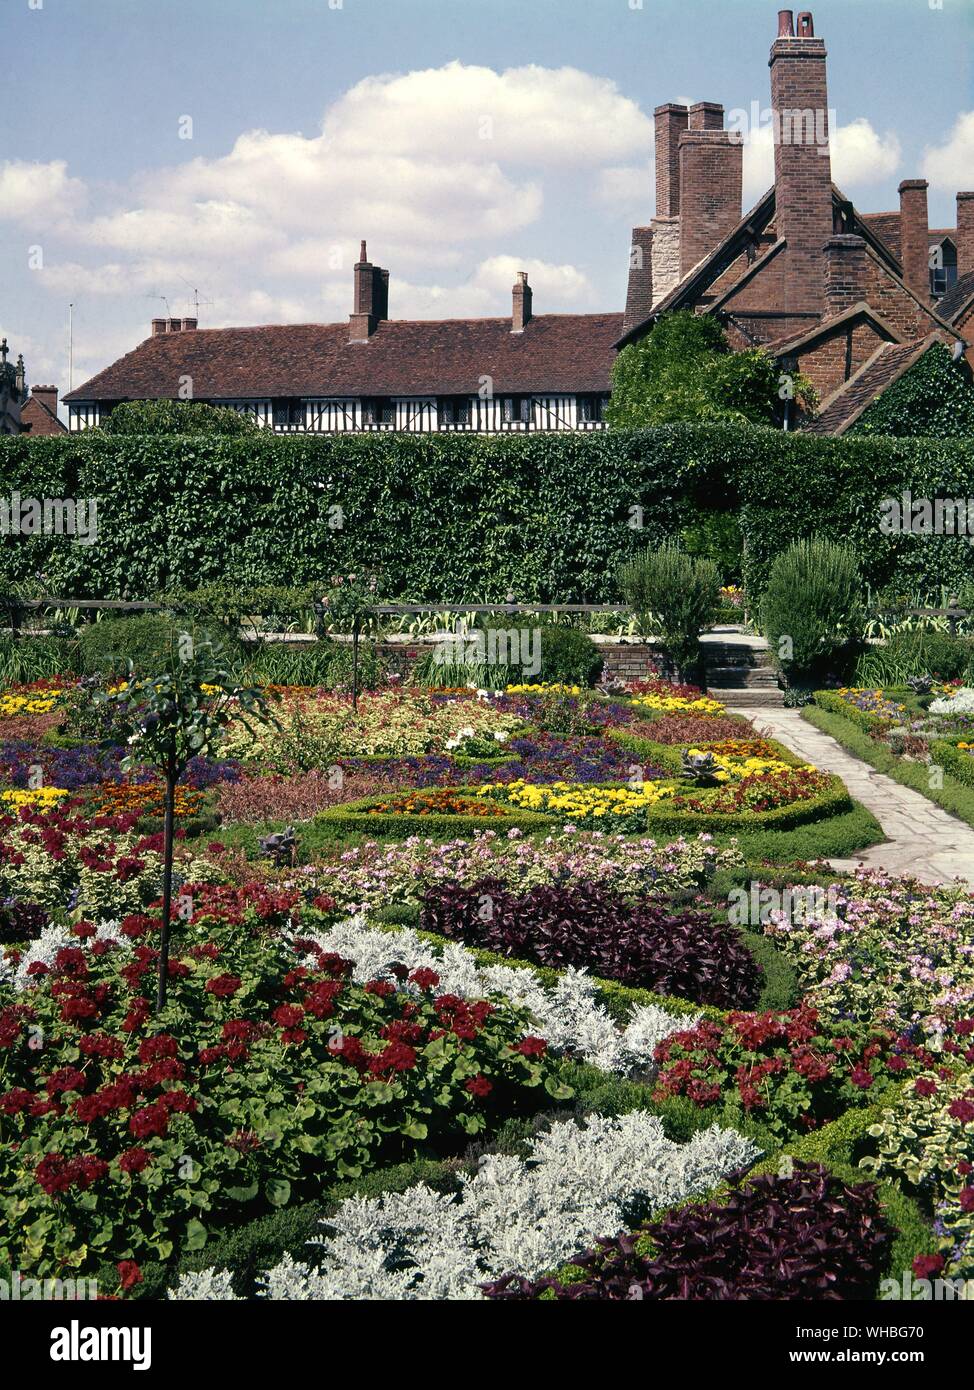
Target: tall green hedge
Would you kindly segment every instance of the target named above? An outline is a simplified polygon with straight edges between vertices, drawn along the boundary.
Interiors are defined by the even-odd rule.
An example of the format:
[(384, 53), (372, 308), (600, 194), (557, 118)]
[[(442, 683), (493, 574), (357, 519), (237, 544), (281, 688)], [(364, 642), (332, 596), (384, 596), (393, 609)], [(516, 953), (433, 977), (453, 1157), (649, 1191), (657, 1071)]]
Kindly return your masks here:
[(971, 370), (965, 360), (955, 364), (948, 348), (942, 344), (936, 344), (858, 418), (852, 427), (851, 433), (896, 436), (923, 436), (939, 438), (974, 438), (974, 391), (970, 383)]
[(518, 600), (616, 602), (615, 569), (630, 553), (678, 532), (706, 508), (739, 510), (746, 543), (746, 576), (756, 592), (778, 550), (813, 531), (854, 544), (866, 578), (877, 587), (896, 577), (928, 588), (974, 578), (974, 549), (962, 539), (880, 534), (879, 502), (909, 487), (915, 496), (974, 496), (974, 442), (862, 437), (829, 440), (746, 425), (667, 425), (643, 431), (489, 437), (462, 435), (273, 436), (109, 436), (99, 432), (52, 438), (0, 437), (0, 497), (98, 497), (99, 540), (89, 547), (58, 537), (3, 537), (0, 581), (23, 582), (43, 572), (45, 589), (81, 597), (143, 597), (177, 584), (191, 589), (217, 578), (242, 585), (311, 583), (362, 566), (384, 571), (386, 596), (451, 601), (499, 601), (511, 589)]

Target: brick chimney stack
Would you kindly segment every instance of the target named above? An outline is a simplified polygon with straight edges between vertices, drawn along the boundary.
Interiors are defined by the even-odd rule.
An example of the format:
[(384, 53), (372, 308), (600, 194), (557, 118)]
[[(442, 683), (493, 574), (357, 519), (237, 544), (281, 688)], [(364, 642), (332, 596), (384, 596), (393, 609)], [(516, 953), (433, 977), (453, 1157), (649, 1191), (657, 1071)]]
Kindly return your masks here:
[(354, 268), (354, 300), (350, 323), (349, 342), (367, 342), (376, 329), (379, 323), (388, 319), (388, 298), (389, 272), (368, 261), (366, 240), (361, 240), (360, 257)]
[(958, 269), (958, 278), (974, 270), (974, 191), (958, 192), (956, 201), (957, 211), (956, 237)]
[(650, 315), (653, 305), (653, 271), (652, 260), (654, 231), (652, 227), (637, 227), (632, 230), (626, 303), (623, 326), (624, 333), (645, 321)]
[(815, 37), (812, 14), (801, 12), (795, 26), (792, 10), (779, 11), (779, 29), (770, 54), (772, 107), (774, 120), (776, 212), (777, 232), (788, 242), (783, 308), (797, 314), (821, 314), (825, 307), (825, 271), (822, 248), (831, 237), (833, 229), (826, 53), (824, 41)]
[(532, 317), (532, 307), (533, 293), (528, 283), (528, 273), (524, 271), (519, 271), (512, 293), (512, 333), (522, 333)]
[(857, 235), (840, 234), (832, 237), (825, 243), (824, 250), (826, 266), (826, 294), (828, 315), (837, 315), (866, 298), (867, 257), (865, 240)]
[(681, 277), (715, 249), (740, 221), (742, 210), (743, 144), (723, 129), (724, 109), (719, 104), (702, 102), (689, 108), (688, 128), (679, 139), (680, 195), (680, 273)]
[(55, 385), (33, 385), (31, 393), (32, 398), (37, 398), (53, 415), (57, 416), (59, 388)]
[(899, 187), (900, 203), (901, 257), (904, 283), (925, 303), (930, 303), (930, 260), (928, 214), (928, 184), (926, 180), (904, 180)]
[(685, 106), (674, 103), (666, 103), (655, 108), (655, 136), (656, 218), (666, 218), (680, 216), (680, 182), (679, 143), (681, 135), (688, 129), (689, 109)]

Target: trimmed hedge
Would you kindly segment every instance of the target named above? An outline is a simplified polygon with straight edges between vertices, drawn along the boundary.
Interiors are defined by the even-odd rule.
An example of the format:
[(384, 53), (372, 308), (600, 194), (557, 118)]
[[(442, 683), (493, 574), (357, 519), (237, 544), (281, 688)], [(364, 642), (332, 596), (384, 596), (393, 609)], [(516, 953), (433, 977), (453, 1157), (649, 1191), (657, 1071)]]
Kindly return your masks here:
[[(678, 774), (682, 771), (682, 753), (692, 747), (706, 748), (708, 741), (705, 737), (696, 743), (674, 744), (661, 744), (647, 738), (630, 733), (624, 726), (609, 727), (606, 732), (647, 764), (669, 773)], [(805, 761), (774, 739), (762, 738), (763, 742), (770, 743), (780, 761), (792, 767), (805, 766)], [(750, 737), (754, 740), (763, 737), (752, 731)]]
[(765, 830), (781, 831), (839, 815), (852, 809), (853, 801), (844, 785), (837, 776), (832, 776), (830, 787), (817, 796), (765, 812), (742, 812), (738, 814), (703, 813), (671, 809), (665, 800), (647, 808), (647, 834), (662, 831), (679, 834), (732, 833)]
[(774, 556), (795, 538), (816, 533), (854, 545), (867, 582), (879, 590), (891, 581), (929, 590), (974, 579), (974, 553), (963, 537), (881, 534), (880, 501), (909, 489), (916, 498), (974, 496), (974, 441), (859, 436), (834, 439), (745, 425), (680, 425), (637, 431), (492, 436), (382, 434), (355, 436), (274, 435), (270, 430), (243, 436), (111, 436), (98, 431), (48, 438), (26, 435), (0, 438), (0, 492), (32, 498), (98, 498), (98, 542), (87, 547), (64, 537), (25, 536), (2, 552), (7, 580), (25, 582), (41, 570), (54, 588), (75, 597), (141, 597), (179, 585), (190, 587), (216, 580), (242, 585), (319, 583), (324, 575), (366, 567), (383, 571), (385, 596), (448, 601), (499, 600), (511, 589), (523, 600), (616, 602), (614, 577), (618, 564), (637, 550), (677, 534), (703, 511), (739, 511), (746, 546), (745, 579), (753, 596), (760, 592)]
[(383, 838), (405, 838), (417, 834), (451, 837), (489, 829), (504, 831), (516, 828), (528, 832), (550, 828), (558, 822), (556, 817), (520, 810), (505, 810), (503, 814), (486, 817), (458, 814), (433, 814), (425, 816), (375, 812), (370, 809), (377, 801), (387, 800), (398, 793), (391, 792), (383, 798), (371, 796), (325, 809), (314, 817), (313, 824), (330, 828), (335, 827)]

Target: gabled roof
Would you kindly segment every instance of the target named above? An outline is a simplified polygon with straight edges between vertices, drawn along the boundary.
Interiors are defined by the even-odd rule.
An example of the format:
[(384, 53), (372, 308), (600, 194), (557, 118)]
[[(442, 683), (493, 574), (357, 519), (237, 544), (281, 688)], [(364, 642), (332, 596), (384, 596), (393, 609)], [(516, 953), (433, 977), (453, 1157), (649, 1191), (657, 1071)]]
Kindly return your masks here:
[(22, 432), (29, 432), (33, 437), (54, 435), (66, 432), (67, 428), (53, 411), (36, 395), (32, 395), (22, 407), (20, 416)]
[(712, 253), (698, 263), (655, 307), (649, 316), (631, 329), (614, 345), (620, 349), (642, 333), (660, 314), (677, 309), (701, 287), (713, 282), (726, 268), (730, 266), (772, 219), (775, 205), (775, 191), (773, 187), (768, 190)]
[[(620, 349), (641, 335), (660, 314), (677, 310), (717, 279), (773, 220), (776, 208), (776, 190), (772, 186), (713, 251), (688, 272), (674, 288), (656, 305), (648, 317), (630, 329), (615, 345)], [(902, 267), (898, 257), (868, 219), (887, 214), (860, 215), (853, 207), (855, 219), (854, 234), (861, 235), (870, 249), (895, 276), (901, 277)], [(785, 243), (780, 239), (748, 267), (740, 283), (749, 278), (779, 251)], [(837, 209), (851, 205), (840, 189), (832, 184), (833, 206)], [(734, 292), (735, 284), (713, 305), (707, 307), (711, 312)]]
[(879, 334), (893, 343), (902, 343), (902, 335), (865, 301), (859, 301), (841, 313), (825, 319), (799, 334), (765, 344), (765, 350), (774, 357), (790, 355), (815, 343), (818, 339), (829, 335), (847, 324), (858, 321), (868, 321)]
[(511, 318), (381, 322), (369, 340), (351, 343), (347, 323), (193, 330), (155, 335), (63, 398), (67, 401), (113, 401), (176, 398), (182, 378), (190, 378), (197, 400), (239, 400), (296, 397), (412, 396), (478, 393), (486, 376), (495, 393), (609, 392), (614, 343), (622, 328), (622, 313), (548, 315), (533, 316), (521, 334), (511, 333)]
[(917, 362), (931, 347), (940, 342), (939, 335), (933, 333), (924, 338), (908, 343), (883, 343), (857, 372), (823, 403), (819, 411), (804, 427), (806, 432), (823, 435), (842, 436), (875, 400)]
[(960, 277), (941, 299), (937, 303), (936, 307), (939, 316), (950, 324), (953, 325), (974, 300), (974, 270)]

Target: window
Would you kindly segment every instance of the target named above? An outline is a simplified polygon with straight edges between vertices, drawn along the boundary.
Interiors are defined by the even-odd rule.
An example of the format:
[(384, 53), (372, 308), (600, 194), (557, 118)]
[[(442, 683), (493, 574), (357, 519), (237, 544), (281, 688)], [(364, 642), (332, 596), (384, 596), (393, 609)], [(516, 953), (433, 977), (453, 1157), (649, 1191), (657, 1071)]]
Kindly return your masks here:
[(394, 404), (389, 398), (370, 398), (363, 401), (362, 414), (363, 425), (390, 425), (394, 423)]
[(439, 403), (440, 419), (445, 423), (468, 427), (471, 423), (471, 402), (469, 396), (449, 396), (441, 398)]
[(603, 418), (603, 412), (606, 398), (599, 395), (587, 395), (577, 397), (578, 421), (583, 422), (601, 422)]
[(520, 423), (527, 423), (531, 420), (532, 410), (531, 397), (514, 396), (516, 397), (504, 397), (502, 404), (502, 421), (507, 424)]
[(930, 247), (930, 275), (931, 297), (942, 298), (957, 280), (957, 257), (955, 245), (948, 237)]
[(299, 399), (291, 398), (273, 400), (273, 424), (275, 429), (283, 430), (304, 429), (306, 415), (304, 403)]

